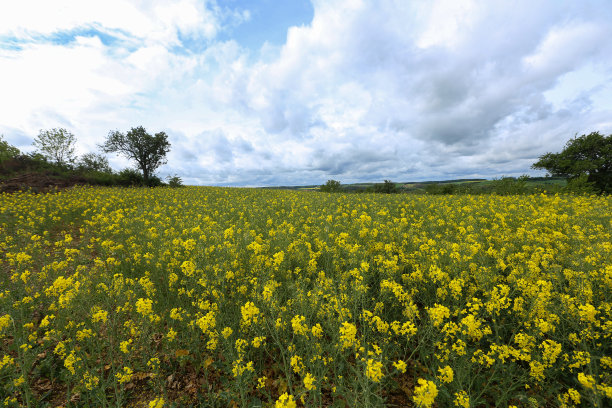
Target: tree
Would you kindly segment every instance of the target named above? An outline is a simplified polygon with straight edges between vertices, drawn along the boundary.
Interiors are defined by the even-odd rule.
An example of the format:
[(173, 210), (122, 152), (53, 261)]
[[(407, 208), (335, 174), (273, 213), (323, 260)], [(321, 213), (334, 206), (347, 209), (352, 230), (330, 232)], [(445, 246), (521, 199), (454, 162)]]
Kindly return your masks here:
[(98, 153), (85, 153), (80, 159), (78, 166), (79, 170), (90, 172), (94, 172), (111, 173), (112, 170), (106, 157)]
[(168, 184), (168, 186), (174, 188), (183, 187), (183, 183), (181, 177), (175, 174), (174, 176), (167, 176)]
[(375, 185), (375, 192), (380, 193), (384, 193), (388, 194), (397, 193), (398, 189), (395, 183), (389, 180), (384, 180), (384, 183)]
[(19, 155), (20, 154), (20, 150), (16, 147), (11, 145), (6, 141), (4, 139), (3, 135), (0, 135), (0, 163), (4, 161), (15, 157)]
[(170, 149), (170, 144), (168, 141), (168, 137), (165, 132), (160, 132), (152, 136), (141, 126), (133, 128), (125, 134), (117, 131), (111, 131), (108, 135), (106, 141), (99, 147), (106, 153), (119, 153), (130, 159), (134, 160), (141, 171), (145, 184), (149, 184), (152, 176), (157, 168), (166, 163), (166, 155)]
[(43, 156), (60, 165), (65, 165), (74, 162), (74, 146), (76, 142), (75, 136), (70, 132), (63, 128), (55, 128), (48, 130), (40, 130), (39, 134), (34, 141), (33, 144)]
[(320, 191), (325, 192), (337, 192), (341, 191), (341, 184), (339, 181), (330, 179), (325, 184), (320, 187)]
[(559, 153), (547, 153), (539, 157), (539, 161), (533, 164), (531, 168), (538, 169), (544, 169), (554, 176), (566, 177), (572, 180), (580, 177), (586, 175), (588, 182), (593, 184), (594, 187), (601, 192), (612, 192), (612, 135), (606, 136), (602, 135), (598, 132), (592, 132), (590, 134), (572, 138), (566, 144), (564, 149)]

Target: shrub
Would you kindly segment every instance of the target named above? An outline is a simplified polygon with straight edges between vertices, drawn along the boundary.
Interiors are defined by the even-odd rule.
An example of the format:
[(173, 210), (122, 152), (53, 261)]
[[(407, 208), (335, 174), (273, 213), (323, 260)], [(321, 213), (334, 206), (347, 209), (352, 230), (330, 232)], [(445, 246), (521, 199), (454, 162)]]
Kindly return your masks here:
[(168, 186), (174, 188), (183, 187), (183, 183), (181, 178), (177, 175), (175, 175), (171, 177), (169, 175), (167, 178), (168, 182)]
[(340, 182), (336, 180), (330, 179), (325, 184), (320, 187), (320, 191), (325, 192), (338, 192), (342, 190), (341, 184)]
[(389, 180), (383, 180), (385, 181), (381, 184), (376, 184), (373, 190), (377, 193), (384, 193), (388, 194), (397, 193), (399, 192), (399, 190), (395, 183)]

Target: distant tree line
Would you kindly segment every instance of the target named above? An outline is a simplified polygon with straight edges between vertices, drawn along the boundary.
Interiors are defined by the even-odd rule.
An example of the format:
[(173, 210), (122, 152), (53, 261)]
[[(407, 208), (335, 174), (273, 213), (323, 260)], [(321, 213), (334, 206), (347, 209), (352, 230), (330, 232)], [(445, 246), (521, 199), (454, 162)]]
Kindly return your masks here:
[(319, 191), (331, 193), (342, 192), (371, 193), (381, 193), (390, 194), (399, 193), (400, 191), (396, 183), (395, 183), (390, 180), (386, 180), (382, 183), (376, 183), (370, 186), (364, 187), (344, 186), (337, 180), (330, 179), (324, 184), (319, 187)]
[[(10, 144), (0, 135), (0, 171), (3, 179), (24, 172), (52, 174), (59, 177), (72, 178), (77, 177), (89, 184), (133, 186), (160, 186), (166, 184), (155, 173), (160, 166), (166, 163), (166, 157), (170, 149), (167, 133), (163, 132), (150, 135), (143, 126), (132, 128), (127, 132), (111, 131), (104, 142), (99, 147), (102, 153), (90, 152), (79, 157), (75, 155), (76, 136), (64, 128), (55, 128), (47, 130), (41, 130), (33, 142), (34, 152), (26, 154)], [(116, 153), (121, 154), (135, 163), (136, 168), (126, 168), (116, 172), (111, 168), (108, 159), (103, 153)], [(182, 185), (182, 179), (176, 175), (167, 179), (167, 185), (177, 187)]]
[(489, 194), (508, 195), (541, 193), (608, 194), (612, 193), (612, 135), (605, 136), (597, 132), (569, 139), (562, 151), (558, 153), (547, 153), (539, 157), (538, 161), (532, 165), (532, 169), (543, 169), (549, 171), (546, 177), (533, 178), (526, 175), (518, 177), (509, 177), (505, 176), (492, 180), (458, 180), (454, 182), (435, 182), (417, 183), (409, 188), (401, 187), (387, 179), (382, 183), (364, 187), (353, 185), (343, 186), (338, 180), (329, 180), (319, 188), (321, 192), (362, 192), (393, 193), (402, 192), (431, 194), (435, 195), (448, 194)]

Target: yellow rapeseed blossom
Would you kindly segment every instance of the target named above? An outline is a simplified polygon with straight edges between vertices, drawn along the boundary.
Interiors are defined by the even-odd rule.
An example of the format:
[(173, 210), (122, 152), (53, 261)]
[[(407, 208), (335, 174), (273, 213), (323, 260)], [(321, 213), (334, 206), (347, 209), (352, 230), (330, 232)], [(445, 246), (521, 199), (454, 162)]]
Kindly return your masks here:
[(316, 380), (314, 376), (311, 375), (313, 374), (307, 373), (303, 380), (304, 385), (306, 389), (310, 391), (315, 390), (317, 389), (315, 382)]
[[(517, 400), (516, 393), (500, 394), (497, 387), (510, 372), (529, 396), (523, 403), (568, 407), (607, 402), (612, 395), (612, 357), (606, 348), (612, 339), (612, 230), (610, 197), (557, 194), (494, 195), (366, 194), (320, 194), (310, 191), (215, 188), (211, 187), (153, 188), (76, 187), (47, 194), (24, 191), (0, 195), (0, 309), (0, 369), (9, 393), (0, 405), (18, 406), (10, 389), (38, 384), (42, 372), (30, 368), (57, 358), (63, 371), (53, 389), (81, 390), (81, 398), (113, 398), (114, 388), (106, 386), (108, 377), (127, 388), (149, 386), (186, 404), (194, 403), (183, 381), (195, 367), (218, 387), (195, 398), (206, 406), (220, 391), (229, 402), (261, 399), (263, 405), (296, 406), (291, 391), (298, 391), (302, 406), (325, 402), (324, 393), (351, 394), (351, 401), (373, 400), (400, 391), (401, 381), (382, 384), (386, 370), (400, 378), (409, 366), (418, 380), (412, 405), (424, 407), (445, 404), (464, 408), (475, 402), (457, 380), (483, 384), (478, 400), (507, 406)], [(30, 393), (30, 405), (41, 405), (39, 393)], [(154, 394), (143, 404), (164, 405)], [(425, 343), (432, 353), (411, 352)], [(232, 382), (246, 387), (224, 387)]]
[(148, 408), (163, 408), (165, 403), (165, 401), (163, 397), (159, 397), (150, 401), (148, 405)]
[(356, 338), (357, 331), (356, 326), (348, 322), (344, 322), (340, 328), (340, 337), (342, 349), (354, 347), (357, 343)]
[(399, 372), (404, 373), (405, 373), (407, 368), (407, 364), (402, 360), (398, 360), (398, 361), (393, 363), (393, 365)]
[(383, 364), (379, 361), (372, 359), (368, 359), (366, 363), (366, 376), (371, 380), (378, 383), (384, 376), (382, 372)]
[(455, 397), (454, 402), (455, 407), (464, 408), (470, 408), (470, 399), (468, 395), (465, 391), (459, 391), (454, 394)]
[(295, 408), (298, 406), (297, 405), (292, 395), (286, 393), (281, 394), (275, 404), (275, 408)]
[(437, 378), (442, 382), (445, 383), (449, 383), (453, 381), (454, 375), (453, 371), (451, 367), (447, 365), (447, 366), (438, 369), (439, 376), (438, 374)]
[(242, 320), (241, 325), (245, 327), (249, 327), (250, 325), (258, 322), (259, 312), (259, 308), (257, 308), (253, 302), (247, 302), (241, 308)]
[(116, 377), (119, 383), (122, 384), (131, 381), (133, 373), (132, 369), (128, 367), (123, 367), (123, 368), (122, 372), (116, 373), (115, 377)]
[(304, 323), (306, 318), (303, 316), (297, 315), (295, 316), (294, 316), (291, 322), (293, 330), (293, 332), (297, 335), (302, 335), (306, 336), (309, 331), (308, 326)]
[(583, 373), (578, 373), (577, 378), (579, 383), (584, 387), (588, 389), (594, 389), (596, 383), (594, 377), (590, 375), (587, 375)]
[(434, 382), (419, 378), (418, 381), (418, 385), (414, 389), (413, 400), (418, 407), (422, 407), (427, 408), (432, 406), (438, 394), (437, 388)]

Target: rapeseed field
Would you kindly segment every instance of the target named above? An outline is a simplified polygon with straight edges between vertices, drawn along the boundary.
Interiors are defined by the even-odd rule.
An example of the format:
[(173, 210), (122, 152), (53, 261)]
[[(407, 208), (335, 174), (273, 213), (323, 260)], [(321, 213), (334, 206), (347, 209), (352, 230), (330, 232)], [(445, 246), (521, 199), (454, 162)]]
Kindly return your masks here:
[(606, 197), (552, 196), (484, 196), (350, 195), (284, 191), (190, 187), (178, 189), (82, 188), (40, 195), (25, 192), (0, 195), (0, 407), (74, 406), (351, 407), (397, 406), (430, 407), (612, 407), (612, 199)]

